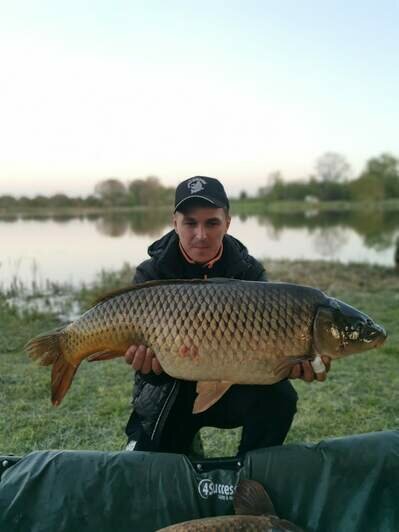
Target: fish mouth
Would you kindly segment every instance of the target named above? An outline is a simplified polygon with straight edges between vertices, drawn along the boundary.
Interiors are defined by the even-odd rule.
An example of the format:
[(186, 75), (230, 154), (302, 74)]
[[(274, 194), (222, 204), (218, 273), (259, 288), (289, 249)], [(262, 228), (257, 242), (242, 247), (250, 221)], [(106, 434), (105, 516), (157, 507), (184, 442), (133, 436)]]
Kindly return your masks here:
[(381, 335), (376, 339), (374, 345), (376, 346), (374, 347), (379, 347), (383, 345), (387, 337), (386, 333), (385, 335)]
[(373, 324), (373, 326), (369, 328), (366, 335), (365, 336), (364, 341), (368, 342), (373, 344), (374, 347), (379, 347), (383, 345), (387, 337), (387, 335), (386, 331), (383, 327), (376, 324)]

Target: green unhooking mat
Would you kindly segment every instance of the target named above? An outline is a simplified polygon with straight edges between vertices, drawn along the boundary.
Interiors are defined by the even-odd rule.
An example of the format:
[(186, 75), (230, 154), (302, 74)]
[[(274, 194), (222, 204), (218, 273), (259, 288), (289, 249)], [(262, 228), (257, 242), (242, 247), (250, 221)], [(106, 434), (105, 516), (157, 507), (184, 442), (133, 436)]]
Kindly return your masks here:
[(196, 518), (233, 513), (232, 500), (236, 483), (242, 478), (258, 480), (266, 487), (279, 515), (310, 531), (334, 532), (399, 531), (399, 431), (389, 431), (327, 440), (315, 445), (287, 445), (256, 451), (248, 454), (242, 464), (234, 460), (216, 460), (193, 464), (183, 455), (137, 452), (42, 451), (31, 453), (19, 459), (10, 457), (0, 458), (3, 469), (0, 484), (0, 532), (140, 532), (153, 531), (173, 523)]

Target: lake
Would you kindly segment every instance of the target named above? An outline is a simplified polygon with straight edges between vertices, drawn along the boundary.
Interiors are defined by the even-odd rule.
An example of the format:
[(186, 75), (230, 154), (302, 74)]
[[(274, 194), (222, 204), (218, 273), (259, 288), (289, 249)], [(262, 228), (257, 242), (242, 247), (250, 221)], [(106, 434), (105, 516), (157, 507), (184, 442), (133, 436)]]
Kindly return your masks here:
[[(90, 283), (101, 270), (117, 270), (125, 263), (136, 265), (147, 257), (147, 248), (153, 241), (171, 228), (170, 215), (164, 211), (148, 212), (131, 212), (127, 214), (104, 214), (73, 216), (43, 216), (21, 215), (0, 217), (0, 285), (7, 288), (16, 278), (29, 287), (33, 281), (42, 286), (48, 281), (58, 283), (70, 283), (76, 286), (83, 282)], [(335, 260), (343, 262), (362, 262), (393, 266), (395, 249), (399, 236), (399, 211), (377, 211), (361, 212), (323, 213), (315, 211), (309, 214), (233, 216), (230, 233), (246, 244), (251, 254), (260, 259), (308, 259)]]

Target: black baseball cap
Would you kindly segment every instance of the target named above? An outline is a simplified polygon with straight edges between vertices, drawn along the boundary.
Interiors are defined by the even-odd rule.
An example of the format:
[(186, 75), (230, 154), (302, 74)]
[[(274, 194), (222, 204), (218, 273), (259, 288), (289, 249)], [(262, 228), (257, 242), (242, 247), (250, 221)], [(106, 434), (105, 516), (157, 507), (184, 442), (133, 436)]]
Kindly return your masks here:
[(216, 178), (201, 176), (194, 176), (183, 181), (177, 186), (175, 194), (175, 212), (185, 202), (194, 198), (197, 198), (205, 200), (214, 205), (221, 208), (229, 209), (229, 201), (223, 186)]

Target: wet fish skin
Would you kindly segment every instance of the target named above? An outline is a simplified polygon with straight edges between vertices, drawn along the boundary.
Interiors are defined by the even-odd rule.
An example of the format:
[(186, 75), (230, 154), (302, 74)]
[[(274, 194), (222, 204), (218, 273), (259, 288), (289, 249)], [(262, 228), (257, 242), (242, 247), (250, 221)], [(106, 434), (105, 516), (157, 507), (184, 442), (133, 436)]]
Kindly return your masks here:
[(203, 532), (207, 531), (220, 532), (246, 531), (261, 532), (305, 532), (296, 525), (284, 519), (280, 519), (275, 513), (275, 508), (268, 494), (263, 485), (256, 481), (249, 479), (240, 479), (236, 487), (233, 500), (233, 504), (235, 515), (229, 515), (197, 519), (174, 524), (156, 531), (159, 532)]
[(256, 532), (300, 532), (303, 530), (286, 520), (270, 515), (236, 515), (232, 516), (222, 516), (210, 518), (206, 518), (183, 522), (160, 529), (156, 532), (239, 532), (237, 531), (247, 532), (251, 531)]
[(59, 404), (69, 387), (81, 360), (105, 360), (123, 355), (131, 344), (142, 344), (151, 348), (156, 354), (165, 372), (176, 378), (197, 381), (212, 381), (228, 388), (232, 383), (249, 384), (272, 384), (286, 377), (294, 364), (301, 360), (312, 359), (317, 354), (338, 358), (380, 345), (386, 337), (385, 331), (364, 314), (335, 299), (330, 298), (318, 289), (300, 285), (219, 279), (206, 281), (158, 281), (145, 283), (106, 298), (63, 329), (32, 339), (26, 346), (27, 353), (43, 365), (52, 365), (52, 404)]

